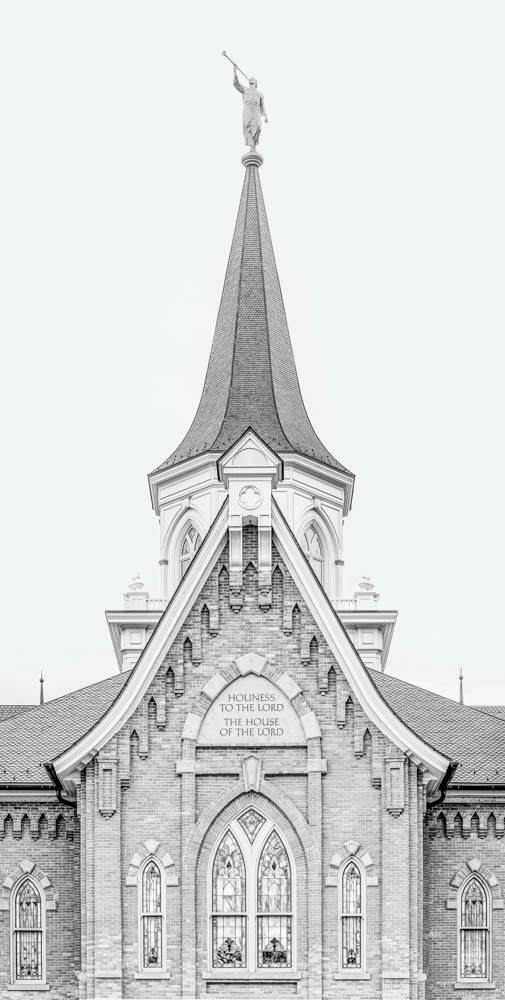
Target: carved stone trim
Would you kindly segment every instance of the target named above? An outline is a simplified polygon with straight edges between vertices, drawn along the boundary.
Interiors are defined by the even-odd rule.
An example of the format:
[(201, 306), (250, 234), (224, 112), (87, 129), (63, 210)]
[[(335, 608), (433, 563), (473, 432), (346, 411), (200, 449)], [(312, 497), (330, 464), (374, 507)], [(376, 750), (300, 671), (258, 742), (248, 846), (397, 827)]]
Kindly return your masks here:
[(165, 886), (175, 886), (179, 885), (179, 879), (175, 873), (174, 862), (170, 854), (163, 851), (159, 842), (153, 839), (149, 839), (138, 845), (136, 851), (130, 859), (127, 877), (125, 882), (126, 886), (138, 886), (138, 881), (140, 869), (148, 858), (153, 858), (157, 860), (165, 874)]
[(351, 857), (355, 857), (360, 863), (365, 875), (365, 885), (373, 887), (378, 885), (378, 879), (374, 869), (375, 862), (367, 851), (364, 850), (360, 843), (354, 840), (350, 840), (345, 842), (341, 849), (335, 852), (331, 859), (325, 883), (326, 887), (338, 887), (340, 880), (340, 875), (342, 867)]
[(47, 875), (41, 868), (27, 857), (19, 862), (11, 874), (7, 876), (4, 880), (0, 890), (0, 911), (9, 911), (10, 907), (11, 895), (13, 889), (25, 875), (29, 875), (40, 888), (46, 911), (56, 911), (58, 907), (58, 894)]
[(449, 887), (449, 892), (446, 904), (446, 909), (457, 909), (459, 892), (461, 887), (468, 877), (473, 873), (478, 873), (479, 877), (485, 882), (489, 890), (491, 898), (492, 909), (504, 909), (504, 903), (497, 877), (487, 865), (483, 864), (479, 858), (474, 857), (463, 864), (456, 872), (451, 879)]

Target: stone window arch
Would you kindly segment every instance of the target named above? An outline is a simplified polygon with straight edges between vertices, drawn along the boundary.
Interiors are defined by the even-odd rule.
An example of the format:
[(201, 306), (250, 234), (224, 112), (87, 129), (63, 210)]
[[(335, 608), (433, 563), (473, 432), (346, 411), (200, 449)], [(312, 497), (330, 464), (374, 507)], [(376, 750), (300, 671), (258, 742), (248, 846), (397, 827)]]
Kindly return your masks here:
[(213, 969), (227, 969), (242, 968), (252, 974), (263, 969), (292, 970), (295, 964), (294, 947), (294, 868), (289, 849), (276, 825), (256, 808), (250, 807), (230, 822), (211, 856), (209, 866), (210, 933), (209, 948), (209, 967)]

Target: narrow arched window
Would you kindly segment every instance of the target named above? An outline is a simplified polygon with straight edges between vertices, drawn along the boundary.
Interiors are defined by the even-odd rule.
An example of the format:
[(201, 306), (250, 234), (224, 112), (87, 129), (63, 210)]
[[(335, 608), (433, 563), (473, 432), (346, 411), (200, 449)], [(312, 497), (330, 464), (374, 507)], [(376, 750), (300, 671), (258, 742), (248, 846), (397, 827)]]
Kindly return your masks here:
[(141, 965), (143, 969), (163, 969), (163, 939), (164, 935), (163, 918), (162, 882), (160, 868), (154, 860), (149, 860), (143, 868), (141, 882)]
[(243, 855), (233, 833), (229, 829), (221, 841), (215, 856), (212, 872), (212, 954), (213, 966), (218, 968), (231, 967), (245, 967), (247, 959), (246, 951), (247, 929), (246, 900), (246, 871)]
[(12, 923), (13, 982), (44, 981), (44, 925), (43, 902), (39, 889), (31, 879), (27, 878), (20, 883), (14, 891)]
[(193, 558), (201, 543), (201, 539), (199, 534), (195, 527), (191, 526), (187, 531), (182, 542), (180, 558), (180, 573), (181, 577), (185, 574)]
[(460, 979), (485, 980), (490, 979), (490, 922), (488, 894), (481, 880), (473, 875), (463, 887), (460, 897)]
[(315, 526), (312, 523), (304, 532), (302, 543), (304, 553), (316, 576), (321, 583), (323, 582), (323, 572), (324, 562), (323, 551), (320, 538)]
[(360, 869), (356, 863), (351, 861), (345, 867), (342, 873), (340, 922), (341, 926), (341, 969), (362, 969), (362, 923), (363, 919), (362, 896), (362, 882)]
[(257, 950), (257, 963), (259, 968), (272, 967), (292, 967), (292, 884), (290, 863), (285, 847), (275, 829), (268, 838), (260, 856), (258, 867), (257, 892)]

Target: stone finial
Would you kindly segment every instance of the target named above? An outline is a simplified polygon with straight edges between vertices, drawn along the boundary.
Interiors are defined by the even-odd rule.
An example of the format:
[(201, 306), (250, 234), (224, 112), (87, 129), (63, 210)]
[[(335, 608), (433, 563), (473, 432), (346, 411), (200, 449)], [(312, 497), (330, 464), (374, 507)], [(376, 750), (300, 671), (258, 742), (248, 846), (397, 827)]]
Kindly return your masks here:
[(144, 584), (142, 580), (139, 572), (135, 575), (132, 580), (128, 586), (128, 589), (132, 591), (142, 590), (144, 588)]

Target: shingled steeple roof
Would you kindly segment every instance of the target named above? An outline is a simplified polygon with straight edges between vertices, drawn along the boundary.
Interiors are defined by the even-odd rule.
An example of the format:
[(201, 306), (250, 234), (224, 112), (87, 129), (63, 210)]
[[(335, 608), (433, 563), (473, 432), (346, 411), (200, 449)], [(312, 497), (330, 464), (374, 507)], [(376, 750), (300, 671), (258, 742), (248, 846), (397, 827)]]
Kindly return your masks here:
[(155, 472), (171, 467), (207, 452), (226, 452), (250, 427), (276, 452), (301, 454), (344, 472), (349, 473), (322, 444), (310, 422), (301, 395), (258, 172), (263, 159), (256, 152), (243, 157), (245, 177), (210, 357), (201, 398), (193, 423), (180, 445)]

